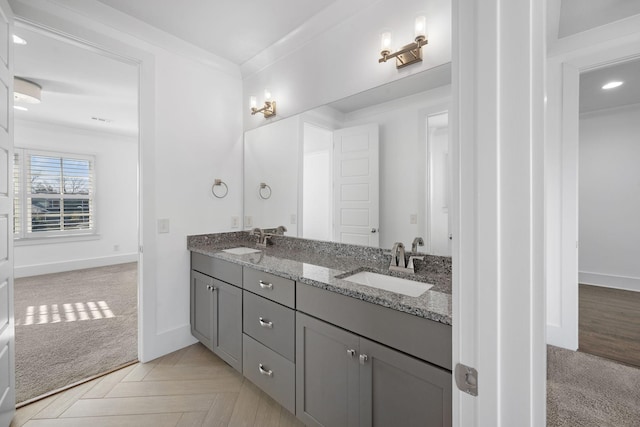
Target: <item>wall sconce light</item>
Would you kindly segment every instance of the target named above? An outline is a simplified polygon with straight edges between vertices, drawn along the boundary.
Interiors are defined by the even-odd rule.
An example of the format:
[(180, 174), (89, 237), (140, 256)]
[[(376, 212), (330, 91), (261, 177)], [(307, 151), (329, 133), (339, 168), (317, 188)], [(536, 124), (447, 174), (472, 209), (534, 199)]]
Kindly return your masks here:
[(250, 99), (251, 114), (254, 115), (258, 113), (263, 113), (264, 117), (268, 118), (276, 115), (276, 102), (272, 100), (272, 96), (271, 91), (267, 88), (264, 93), (265, 99), (263, 108), (257, 109), (257, 99), (255, 96), (251, 96)]
[(422, 61), (422, 47), (428, 43), (426, 35), (426, 20), (425, 16), (418, 16), (415, 20), (415, 42), (408, 44), (397, 51), (391, 54), (391, 32), (387, 30), (383, 31), (381, 35), (381, 57), (379, 63), (387, 62), (389, 59), (396, 58), (396, 65), (397, 69), (405, 67), (414, 63)]

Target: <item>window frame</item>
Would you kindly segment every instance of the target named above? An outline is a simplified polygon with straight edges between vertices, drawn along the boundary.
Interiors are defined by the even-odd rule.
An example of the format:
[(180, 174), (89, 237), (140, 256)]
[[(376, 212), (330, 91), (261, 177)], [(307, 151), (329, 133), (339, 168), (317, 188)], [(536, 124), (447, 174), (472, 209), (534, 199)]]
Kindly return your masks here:
[[(96, 194), (96, 156), (92, 154), (73, 152), (67, 152), (16, 147), (13, 154), (19, 156), (18, 186), (14, 185), (14, 203), (19, 203), (19, 233), (13, 232), (14, 242), (25, 242), (39, 240), (61, 240), (66, 241), (75, 238), (98, 237)], [(91, 186), (87, 195), (64, 194), (63, 190), (64, 182), (60, 182), (60, 193), (55, 194), (39, 193), (28, 193), (27, 179), (29, 174), (30, 157), (35, 156), (53, 157), (53, 158), (90, 161), (90, 177)], [(28, 213), (28, 200), (32, 198), (58, 200), (89, 200), (89, 212), (91, 227), (84, 229), (77, 229), (42, 231), (28, 231), (28, 222), (31, 217)], [(61, 223), (64, 223), (64, 212), (61, 206)], [(14, 177), (15, 175), (15, 158), (14, 161)]]

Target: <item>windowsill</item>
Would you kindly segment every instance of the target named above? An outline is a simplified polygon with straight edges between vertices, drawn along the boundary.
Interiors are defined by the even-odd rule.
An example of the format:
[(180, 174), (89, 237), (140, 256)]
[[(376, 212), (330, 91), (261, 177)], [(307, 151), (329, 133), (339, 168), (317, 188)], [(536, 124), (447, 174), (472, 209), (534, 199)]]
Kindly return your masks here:
[(84, 235), (78, 234), (80, 235), (55, 236), (41, 237), (24, 238), (20, 239), (14, 239), (14, 246), (21, 246), (40, 245), (47, 244), (70, 243), (85, 241), (101, 240), (101, 235), (97, 234), (90, 234)]

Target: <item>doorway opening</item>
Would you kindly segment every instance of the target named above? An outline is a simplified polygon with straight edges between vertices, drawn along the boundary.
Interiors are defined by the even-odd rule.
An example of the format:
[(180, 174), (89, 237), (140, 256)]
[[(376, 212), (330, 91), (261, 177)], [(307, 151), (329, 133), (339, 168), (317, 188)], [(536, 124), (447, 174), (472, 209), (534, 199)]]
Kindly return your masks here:
[(138, 234), (139, 214), (138, 167), (139, 161), (138, 118), (139, 66), (98, 49), (34, 26), (18, 22), (14, 31), (26, 44), (15, 44), (15, 76), (41, 87), (41, 103), (25, 104), (16, 99), (14, 175), (14, 231), (16, 346), (16, 400), (20, 406), (81, 381), (138, 360)]
[(640, 264), (636, 261), (640, 242), (640, 199), (637, 194), (640, 189), (640, 170), (637, 166), (640, 156), (638, 138), (640, 127), (640, 57), (585, 71), (580, 74), (579, 163), (578, 202), (579, 243), (578, 259), (579, 275), (579, 351), (596, 355), (640, 368)]
[(448, 111), (436, 114), (428, 115), (426, 122), (427, 149), (426, 188), (427, 188), (425, 226), (426, 234), (425, 244), (427, 253), (434, 255), (451, 257), (452, 256), (449, 207), (451, 202), (450, 186), (451, 178), (451, 169), (449, 153), (449, 132)]

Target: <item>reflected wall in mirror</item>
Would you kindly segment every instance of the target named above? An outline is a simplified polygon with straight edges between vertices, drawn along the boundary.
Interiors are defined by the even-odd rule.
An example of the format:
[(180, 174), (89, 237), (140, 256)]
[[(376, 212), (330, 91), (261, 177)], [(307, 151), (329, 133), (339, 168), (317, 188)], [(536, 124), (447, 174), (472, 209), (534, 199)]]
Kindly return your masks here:
[[(417, 251), (451, 256), (448, 213), (449, 199), (449, 137), (447, 113), (450, 100), (450, 69), (448, 65), (416, 74), (295, 116), (278, 120), (245, 133), (244, 228), (268, 228), (283, 225), (288, 229), (285, 235), (387, 248), (399, 241), (409, 248), (415, 237), (422, 237), (425, 243)], [(269, 184), (270, 191), (260, 191), (260, 183)]]

